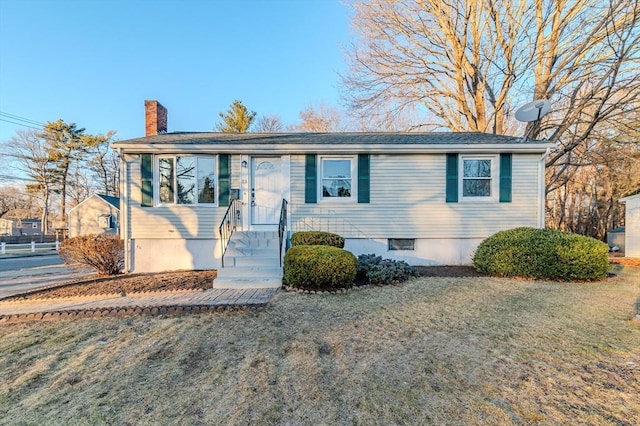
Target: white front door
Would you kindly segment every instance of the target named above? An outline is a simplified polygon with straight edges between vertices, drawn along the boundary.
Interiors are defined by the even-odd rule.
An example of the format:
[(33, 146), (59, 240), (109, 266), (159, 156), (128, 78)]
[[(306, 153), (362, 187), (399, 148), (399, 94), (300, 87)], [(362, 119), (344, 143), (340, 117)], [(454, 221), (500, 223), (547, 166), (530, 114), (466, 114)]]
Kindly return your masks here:
[(278, 224), (281, 204), (283, 195), (281, 165), (281, 159), (278, 157), (254, 157), (252, 160), (252, 184), (251, 207), (252, 225), (269, 225)]

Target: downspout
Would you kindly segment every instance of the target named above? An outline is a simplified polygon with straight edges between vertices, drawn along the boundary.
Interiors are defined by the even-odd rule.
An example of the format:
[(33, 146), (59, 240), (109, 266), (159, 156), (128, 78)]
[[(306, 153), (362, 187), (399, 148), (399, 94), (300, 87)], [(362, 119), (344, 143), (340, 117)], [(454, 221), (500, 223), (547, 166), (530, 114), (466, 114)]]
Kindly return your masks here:
[(127, 195), (128, 183), (128, 170), (126, 166), (123, 149), (118, 147), (118, 153), (120, 160), (120, 170), (121, 174), (120, 185), (121, 213), (120, 221), (120, 238), (124, 240), (124, 269), (126, 273), (130, 272), (131, 260), (130, 239), (128, 233), (129, 228), (128, 224), (129, 210), (129, 200)]
[(539, 209), (538, 228), (543, 229), (546, 227), (546, 172), (546, 159), (550, 153), (550, 149), (551, 148), (547, 147), (545, 152), (540, 160), (539, 165)]

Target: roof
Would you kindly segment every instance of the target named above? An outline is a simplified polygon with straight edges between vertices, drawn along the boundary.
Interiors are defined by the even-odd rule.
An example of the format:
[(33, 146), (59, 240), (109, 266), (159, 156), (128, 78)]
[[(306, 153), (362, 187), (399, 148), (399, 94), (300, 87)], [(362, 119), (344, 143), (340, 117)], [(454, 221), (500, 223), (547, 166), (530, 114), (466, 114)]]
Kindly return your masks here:
[(96, 197), (100, 199), (118, 210), (120, 209), (120, 198), (96, 193), (86, 198), (81, 202), (69, 210), (69, 212), (76, 210), (80, 206), (90, 199)]
[(543, 151), (553, 145), (549, 141), (527, 140), (517, 137), (477, 132), (383, 133), (362, 132), (342, 133), (227, 133), (211, 132), (207, 133), (187, 132), (175, 132), (115, 142), (113, 147), (131, 151), (141, 152), (166, 151), (172, 149), (190, 149), (195, 151), (214, 148), (220, 151), (239, 152), (256, 152), (276, 149), (287, 152), (308, 152), (325, 149), (329, 146), (347, 151), (356, 149), (368, 152), (401, 152), (413, 152), (429, 150), (436, 151), (444, 151), (458, 149), (485, 149), (489, 147), (500, 149), (507, 149)]
[(119, 209), (120, 205), (120, 199), (117, 197), (110, 196), (102, 194), (94, 194), (98, 197), (102, 199), (113, 206), (114, 207)]
[(618, 201), (622, 203), (625, 203), (631, 200), (640, 199), (640, 193), (633, 195), (622, 198), (621, 197)]

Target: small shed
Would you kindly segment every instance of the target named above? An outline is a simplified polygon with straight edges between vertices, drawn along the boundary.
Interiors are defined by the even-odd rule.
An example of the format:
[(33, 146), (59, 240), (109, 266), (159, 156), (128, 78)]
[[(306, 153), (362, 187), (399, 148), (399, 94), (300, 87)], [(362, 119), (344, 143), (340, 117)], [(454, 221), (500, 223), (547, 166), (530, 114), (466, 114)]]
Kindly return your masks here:
[(625, 212), (625, 257), (631, 257), (640, 258), (640, 193), (632, 196), (622, 198), (618, 201), (626, 205)]
[(119, 224), (120, 202), (120, 198), (101, 194), (94, 194), (81, 202), (76, 206), (69, 210), (69, 238), (83, 235), (104, 233), (119, 234)]

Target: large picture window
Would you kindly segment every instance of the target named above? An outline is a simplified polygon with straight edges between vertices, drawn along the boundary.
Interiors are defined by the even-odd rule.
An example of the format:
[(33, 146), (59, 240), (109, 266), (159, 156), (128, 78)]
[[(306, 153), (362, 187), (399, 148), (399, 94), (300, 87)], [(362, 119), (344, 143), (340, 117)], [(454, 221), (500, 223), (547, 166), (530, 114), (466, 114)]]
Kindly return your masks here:
[(353, 186), (354, 164), (354, 159), (349, 157), (321, 157), (321, 199), (352, 199), (354, 190)]
[(460, 181), (462, 198), (473, 199), (491, 199), (495, 198), (496, 192), (495, 184), (496, 166), (496, 158), (492, 157), (461, 157), (461, 177)]
[(217, 175), (216, 170), (216, 158), (205, 156), (161, 156), (158, 160), (159, 177), (158, 182), (158, 200), (160, 204), (216, 204)]

